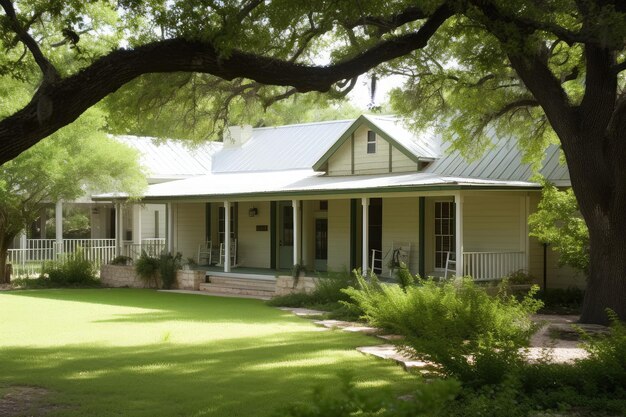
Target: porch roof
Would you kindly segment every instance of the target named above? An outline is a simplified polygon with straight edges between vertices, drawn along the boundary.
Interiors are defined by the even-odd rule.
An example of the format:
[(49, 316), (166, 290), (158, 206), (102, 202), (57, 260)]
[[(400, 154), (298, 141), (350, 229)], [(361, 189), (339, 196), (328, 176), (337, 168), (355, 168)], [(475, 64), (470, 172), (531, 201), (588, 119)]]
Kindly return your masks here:
[[(337, 176), (326, 176), (321, 173), (310, 170), (293, 170), (238, 173), (214, 173), (186, 179), (153, 185), (149, 187), (143, 198), (147, 200), (158, 200), (192, 198), (211, 198), (260, 197), (279, 195), (326, 195), (337, 194), (399, 192), (472, 189), (540, 189), (540, 184), (523, 181), (511, 181), (443, 176), (431, 173), (419, 172), (373, 175)], [(123, 199), (127, 197), (122, 194), (109, 193), (93, 196), (97, 200)]]

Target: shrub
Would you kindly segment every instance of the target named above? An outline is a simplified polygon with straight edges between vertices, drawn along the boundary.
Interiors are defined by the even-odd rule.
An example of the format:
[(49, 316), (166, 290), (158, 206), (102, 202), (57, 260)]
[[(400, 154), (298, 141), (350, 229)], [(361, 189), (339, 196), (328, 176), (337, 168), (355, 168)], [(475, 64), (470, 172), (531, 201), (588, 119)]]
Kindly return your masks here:
[(415, 284), (417, 278), (413, 276), (408, 269), (407, 265), (404, 263), (400, 263), (400, 267), (397, 271), (398, 284), (399, 284), (401, 288), (405, 289), (410, 286)]
[(162, 253), (158, 260), (158, 267), (163, 288), (166, 289), (171, 289), (173, 285), (176, 281), (176, 274), (178, 270), (182, 268), (182, 255), (180, 252), (173, 256), (171, 253)]
[(314, 390), (312, 401), (288, 406), (279, 410), (275, 415), (283, 417), (330, 417), (334, 416), (385, 417), (423, 417), (437, 415), (454, 399), (459, 390), (459, 383), (453, 380), (444, 380), (434, 381), (429, 384), (421, 384), (401, 399), (393, 397), (389, 392), (382, 392), (364, 395), (356, 390), (352, 377), (345, 373), (340, 376), (340, 383), (324, 387), (319, 387)]
[(520, 348), (528, 345), (530, 337), (535, 329), (529, 316), (542, 305), (532, 297), (537, 287), (520, 301), (502, 291), (495, 298), (488, 295), (468, 277), (454, 283), (448, 282), (439, 284), (431, 280), (420, 280), (417, 285), (404, 288), (393, 285), (382, 285), (375, 280), (369, 283), (359, 274), (357, 287), (344, 290), (364, 312), (364, 317), (373, 325), (404, 336), (401, 346), (410, 353), (441, 365), (443, 373), (458, 378), (464, 383), (478, 385), (499, 383), (522, 363)]
[(267, 303), (273, 306), (304, 307), (330, 311), (330, 315), (334, 318), (339, 319), (352, 320), (357, 319), (362, 313), (357, 307), (350, 302), (350, 297), (342, 290), (356, 284), (355, 277), (347, 272), (331, 273), (326, 277), (321, 277), (317, 279), (317, 284), (315, 290), (310, 293), (295, 293), (274, 297)]
[(132, 265), (133, 261), (131, 257), (126, 256), (122, 255), (119, 255), (112, 259), (110, 262), (111, 265), (118, 265), (123, 266)]
[(95, 266), (92, 262), (85, 258), (84, 253), (82, 249), (77, 249), (74, 253), (66, 255), (62, 260), (45, 264), (42, 273), (43, 277), (47, 276), (52, 286), (93, 286), (98, 284), (97, 273)]
[(579, 312), (581, 308), (584, 296), (584, 290), (574, 287), (569, 287), (565, 289), (559, 289), (561, 288), (543, 290), (538, 292), (538, 296), (544, 303), (544, 311), (560, 314), (570, 314)]
[(519, 285), (532, 284), (534, 281), (534, 277), (527, 272), (523, 270), (519, 270), (509, 274), (505, 278), (509, 284), (515, 285)]
[(150, 285), (154, 285), (155, 288), (158, 288), (159, 279), (158, 275), (159, 269), (159, 258), (151, 257), (143, 249), (140, 256), (135, 263), (135, 270), (138, 276), (145, 282)]

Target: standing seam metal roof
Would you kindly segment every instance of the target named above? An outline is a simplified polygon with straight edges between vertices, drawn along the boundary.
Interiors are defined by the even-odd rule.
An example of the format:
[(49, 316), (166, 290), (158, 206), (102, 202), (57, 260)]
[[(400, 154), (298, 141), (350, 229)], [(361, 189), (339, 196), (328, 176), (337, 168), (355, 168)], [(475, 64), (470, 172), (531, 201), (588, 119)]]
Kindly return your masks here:
[(336, 141), (352, 124), (354, 120), (343, 120), (341, 121), (333, 121), (253, 129), (252, 137), (241, 146), (223, 149), (214, 156), (212, 169), (214, 173), (227, 172), (274, 171), (302, 169), (310, 169), (313, 165)]

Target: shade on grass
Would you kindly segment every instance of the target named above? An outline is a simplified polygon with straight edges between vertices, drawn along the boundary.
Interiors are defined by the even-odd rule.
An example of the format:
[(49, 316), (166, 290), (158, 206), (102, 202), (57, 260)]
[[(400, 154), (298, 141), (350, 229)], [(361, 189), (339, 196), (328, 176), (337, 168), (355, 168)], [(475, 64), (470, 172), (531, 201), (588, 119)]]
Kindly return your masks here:
[(354, 347), (380, 343), (372, 337), (337, 331), (321, 331), (309, 321), (267, 306), (256, 300), (227, 298), (127, 289), (96, 289), (92, 290), (49, 290), (0, 293), (0, 391), (14, 385), (34, 385), (51, 391), (45, 401), (57, 406), (47, 416), (266, 416), (288, 403), (308, 400), (313, 386), (336, 384), (336, 375), (341, 369), (353, 372), (359, 388), (370, 394), (390, 389), (402, 394), (413, 386), (414, 378), (389, 362), (363, 356)]

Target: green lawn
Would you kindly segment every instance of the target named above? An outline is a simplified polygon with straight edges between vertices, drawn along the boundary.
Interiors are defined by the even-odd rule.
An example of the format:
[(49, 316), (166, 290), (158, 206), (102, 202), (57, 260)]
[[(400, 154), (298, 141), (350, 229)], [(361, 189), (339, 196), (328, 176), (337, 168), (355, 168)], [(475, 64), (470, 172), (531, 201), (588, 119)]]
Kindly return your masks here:
[(264, 305), (262, 301), (124, 289), (18, 291), (0, 293), (0, 396), (13, 386), (36, 386), (50, 390), (44, 402), (54, 405), (48, 416), (267, 416), (286, 404), (309, 399), (312, 388), (324, 384), (335, 385), (338, 370), (352, 370), (360, 389), (373, 393), (389, 389), (403, 393), (415, 379), (390, 362), (364, 356), (353, 349), (358, 346), (380, 343), (372, 337), (338, 331), (322, 331), (309, 321)]

